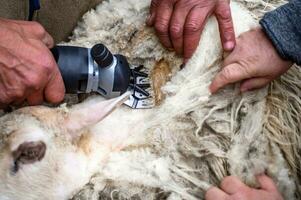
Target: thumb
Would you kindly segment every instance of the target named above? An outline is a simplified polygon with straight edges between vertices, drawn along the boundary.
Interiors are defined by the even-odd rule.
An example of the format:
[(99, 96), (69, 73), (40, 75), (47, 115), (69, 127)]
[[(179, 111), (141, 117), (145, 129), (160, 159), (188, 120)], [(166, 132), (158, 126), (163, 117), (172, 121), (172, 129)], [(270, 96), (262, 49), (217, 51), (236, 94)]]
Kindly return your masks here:
[(251, 78), (251, 76), (248, 72), (243, 66), (237, 63), (232, 63), (225, 67), (216, 75), (209, 88), (211, 92), (211, 93), (215, 93), (221, 88), (231, 83), (233, 83), (246, 79)]
[(225, 51), (231, 51), (234, 49), (235, 45), (235, 35), (232, 18), (231, 13), (231, 9), (228, 1), (219, 1), (216, 8), (215, 13), (218, 22), (220, 33), (220, 35), (223, 47)]
[(264, 174), (262, 175), (260, 175), (256, 176), (257, 180), (258, 181), (260, 185), (262, 190), (267, 190), (265, 191), (273, 192), (278, 191), (276, 184), (275, 184), (271, 178)]
[(44, 91), (44, 95), (47, 102), (52, 103), (59, 103), (62, 101), (63, 101), (65, 94), (65, 87), (60, 72), (59, 73), (57, 66), (55, 71), (54, 74), (46, 86)]
[(152, 0), (151, 3), (150, 8), (150, 12), (148, 17), (146, 21), (146, 24), (149, 26), (153, 26), (155, 21), (156, 16), (156, 12), (159, 5), (159, 1), (161, 0)]

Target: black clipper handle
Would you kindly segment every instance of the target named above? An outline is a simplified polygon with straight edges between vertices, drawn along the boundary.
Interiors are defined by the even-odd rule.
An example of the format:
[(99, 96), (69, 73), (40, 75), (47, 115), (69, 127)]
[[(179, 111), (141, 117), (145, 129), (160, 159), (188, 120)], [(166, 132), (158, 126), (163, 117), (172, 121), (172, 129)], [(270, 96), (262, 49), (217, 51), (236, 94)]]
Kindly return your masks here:
[(133, 78), (131, 69), (129, 64), (124, 56), (118, 54), (114, 55), (102, 44), (95, 44), (92, 49), (72, 46), (57, 46), (50, 50), (58, 64), (65, 86), (67, 94), (68, 93), (74, 94), (83, 93), (97, 92), (107, 98), (113, 98), (121, 95), (127, 91), (130, 85), (131, 79)]
[(75, 94), (81, 93), (85, 93), (87, 86), (88, 76), (89, 60), (89, 52), (87, 48), (68, 46), (55, 46), (51, 51), (57, 63), (63, 79), (66, 89), (66, 93)]

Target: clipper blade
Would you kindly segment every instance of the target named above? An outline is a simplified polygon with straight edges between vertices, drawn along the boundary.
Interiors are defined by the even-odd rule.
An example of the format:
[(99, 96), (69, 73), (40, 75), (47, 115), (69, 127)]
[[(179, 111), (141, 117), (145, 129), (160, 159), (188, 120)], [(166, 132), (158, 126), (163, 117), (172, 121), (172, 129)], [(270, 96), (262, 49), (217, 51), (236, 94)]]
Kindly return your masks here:
[(136, 109), (148, 109), (154, 107), (155, 103), (153, 96), (153, 93), (150, 82), (150, 79), (148, 75), (149, 71), (144, 68), (143, 65), (141, 65), (137, 67), (133, 66), (131, 68), (131, 81), (128, 89), (131, 93), (131, 94), (130, 98), (126, 101), (123, 103), (130, 107)]

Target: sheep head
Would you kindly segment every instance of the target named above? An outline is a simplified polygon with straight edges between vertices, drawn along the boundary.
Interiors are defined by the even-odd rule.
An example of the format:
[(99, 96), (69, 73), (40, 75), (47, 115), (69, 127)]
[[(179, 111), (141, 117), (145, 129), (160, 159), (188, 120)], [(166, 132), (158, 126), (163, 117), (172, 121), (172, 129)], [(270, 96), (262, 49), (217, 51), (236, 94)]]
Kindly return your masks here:
[[(66, 107), (54, 108), (50, 108), (42, 106), (24, 108), (13, 112), (0, 118), (0, 199), (65, 199), (79, 188), (89, 181), (90, 176), (93, 174), (93, 162), (95, 167), (108, 151), (105, 147), (99, 148), (98, 157), (98, 162), (90, 158), (91, 154), (89, 154), (82, 149), (82, 140), (89, 132), (89, 128), (99, 122), (108, 115), (119, 105), (124, 102), (128, 95), (128, 93), (118, 98), (112, 100), (87, 102), (77, 105), (68, 110)], [(92, 142), (84, 138), (86, 143)]]

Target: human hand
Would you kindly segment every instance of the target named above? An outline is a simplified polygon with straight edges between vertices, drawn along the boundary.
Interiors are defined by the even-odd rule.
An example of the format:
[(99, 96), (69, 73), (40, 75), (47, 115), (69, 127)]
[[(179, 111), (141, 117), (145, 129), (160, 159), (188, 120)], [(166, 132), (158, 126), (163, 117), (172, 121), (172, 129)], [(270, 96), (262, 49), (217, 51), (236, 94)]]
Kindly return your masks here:
[(212, 187), (206, 192), (205, 199), (208, 200), (283, 200), (282, 196), (281, 195), (278, 191), (276, 186), (272, 179), (265, 175), (259, 175), (261, 176), (257, 176), (257, 180), (260, 185), (260, 189), (254, 189), (247, 186), (241, 182), (238, 178), (234, 177), (227, 177), (222, 181), (221, 185), (221, 189), (220, 189), (216, 187)]
[(286, 61), (281, 58), (278, 54), (275, 48), (271, 42), (260, 28), (256, 28), (256, 29), (246, 32), (237, 38), (237, 43), (235, 49), (231, 52), (229, 56), (225, 58), (223, 65), (223, 69), (217, 74), (210, 86), (210, 89), (212, 93), (216, 92), (221, 88), (228, 84), (237, 82), (242, 81), (240, 88), (242, 92), (263, 87), (287, 71), (291, 66), (293, 62)]
[(205, 25), (207, 18), (213, 14), (215, 14), (217, 18), (219, 26), (221, 38), (224, 50), (231, 51), (235, 45), (235, 37), (230, 7), (230, 0), (152, 0), (151, 5), (149, 18), (147, 20), (147, 25), (154, 27), (161, 42), (167, 49), (174, 49), (179, 55), (183, 55), (185, 61), (191, 57), (198, 46), (202, 31)]
[(57, 103), (63, 100), (65, 92), (64, 84), (56, 63), (49, 49), (53, 46), (53, 40), (40, 24), (33, 22), (20, 21), (3, 19), (0, 18), (0, 108), (12, 104), (19, 104), (26, 100), (31, 105), (41, 104), (45, 100), (51, 103)]

